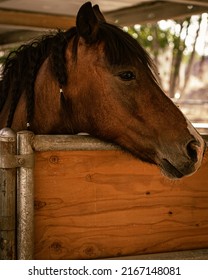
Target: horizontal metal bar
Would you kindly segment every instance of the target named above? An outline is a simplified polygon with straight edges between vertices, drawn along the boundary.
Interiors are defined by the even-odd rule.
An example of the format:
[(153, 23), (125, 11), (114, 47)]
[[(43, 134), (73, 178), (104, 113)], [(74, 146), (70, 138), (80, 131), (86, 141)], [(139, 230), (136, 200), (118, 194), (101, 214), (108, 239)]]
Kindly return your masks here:
[(36, 135), (34, 138), (33, 145), (33, 149), (36, 151), (58, 150), (118, 150), (121, 148), (113, 144), (109, 143), (108, 143), (92, 137), (88, 135)]
[(113, 258), (107, 258), (113, 260), (113, 259), (120, 260), (207, 260), (208, 258), (208, 249), (199, 249), (197, 250), (189, 250), (185, 251), (169, 252), (157, 253), (140, 255), (130, 256), (119, 257)]
[[(33, 141), (32, 146), (35, 151), (45, 151), (56, 150), (58, 151), (63, 150), (67, 150), (71, 151), (76, 150), (118, 150), (122, 149), (118, 146), (114, 144), (102, 141), (98, 139), (88, 135), (36, 135)], [(208, 135), (202, 135), (206, 142), (208, 142)]]

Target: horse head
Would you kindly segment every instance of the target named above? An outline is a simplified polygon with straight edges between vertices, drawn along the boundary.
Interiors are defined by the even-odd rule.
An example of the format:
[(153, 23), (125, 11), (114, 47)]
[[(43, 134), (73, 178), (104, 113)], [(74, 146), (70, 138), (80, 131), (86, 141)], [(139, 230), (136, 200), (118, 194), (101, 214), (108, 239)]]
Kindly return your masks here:
[(65, 89), (66, 99), (70, 102), (74, 112), (76, 127), (80, 131), (84, 131), (99, 138), (116, 143), (143, 161), (159, 165), (166, 175), (172, 178), (179, 178), (193, 173), (200, 167), (205, 149), (205, 144), (202, 138), (173, 102), (168, 98), (159, 85), (153, 64), (148, 55), (132, 37), (118, 28), (106, 22), (98, 7), (92, 7), (90, 3), (86, 3), (80, 9), (77, 16), (77, 28), (78, 32), (76, 62), (72, 57), (71, 49), (66, 53), (67, 64), (73, 64), (68, 69), (69, 80)]

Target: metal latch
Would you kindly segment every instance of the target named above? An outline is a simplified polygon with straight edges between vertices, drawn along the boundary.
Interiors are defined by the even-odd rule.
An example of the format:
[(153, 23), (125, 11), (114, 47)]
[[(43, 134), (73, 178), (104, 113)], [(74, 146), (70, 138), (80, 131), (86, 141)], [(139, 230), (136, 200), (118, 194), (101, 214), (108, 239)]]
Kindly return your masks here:
[(0, 168), (15, 168), (20, 167), (29, 168), (33, 168), (34, 166), (34, 154), (27, 154), (25, 155), (0, 155)]

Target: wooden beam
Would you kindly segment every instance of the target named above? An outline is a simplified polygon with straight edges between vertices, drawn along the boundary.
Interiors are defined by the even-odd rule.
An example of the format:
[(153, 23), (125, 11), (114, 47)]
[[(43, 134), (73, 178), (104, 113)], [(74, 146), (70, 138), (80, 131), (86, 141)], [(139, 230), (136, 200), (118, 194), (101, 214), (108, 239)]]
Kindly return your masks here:
[(14, 10), (4, 9), (0, 9), (0, 24), (19, 26), (36, 27), (40, 28), (59, 29), (68, 29), (73, 26), (75, 25), (75, 17), (71, 16), (61, 15), (56, 15), (40, 13), (26, 12)]
[(125, 25), (132, 25), (138, 23), (145, 23), (156, 22), (163, 19), (175, 19), (182, 18), (196, 14), (200, 14), (208, 11), (208, 7), (204, 6), (189, 6), (185, 4), (176, 3), (172, 1), (153, 1), (146, 3), (141, 4), (131, 7), (122, 9), (111, 12), (106, 13), (106, 17), (112, 22), (116, 23), (122, 26)]
[[(170, 18), (175, 19), (184, 17), (189, 16), (195, 14), (199, 14), (208, 11), (208, 2), (204, 0), (202, 1), (195, 1), (178, 0), (174, 1), (154, 1), (142, 3), (128, 8), (124, 8), (119, 10), (104, 13), (108, 21), (115, 23), (119, 25), (131, 25), (137, 23), (155, 22), (162, 19), (168, 19)], [(0, 24), (10, 25), (17, 26), (24, 26), (35, 28), (58, 29), (68, 29), (75, 25), (75, 16), (50, 14), (33, 12), (25, 12), (16, 10), (4, 9), (0, 9)]]
[(43, 35), (46, 32), (43, 30), (37, 30), (39, 31), (33, 30), (20, 29), (11, 31), (0, 32), (0, 41), (1, 49), (3, 48), (3, 44), (5, 49), (9, 48), (9, 44), (19, 43), (33, 39)]
[(190, 6), (191, 5), (201, 6), (208, 7), (208, 1), (206, 0), (177, 0), (171, 1), (167, 0), (163, 0), (161, 1), (168, 2), (176, 2), (181, 4), (185, 4)]

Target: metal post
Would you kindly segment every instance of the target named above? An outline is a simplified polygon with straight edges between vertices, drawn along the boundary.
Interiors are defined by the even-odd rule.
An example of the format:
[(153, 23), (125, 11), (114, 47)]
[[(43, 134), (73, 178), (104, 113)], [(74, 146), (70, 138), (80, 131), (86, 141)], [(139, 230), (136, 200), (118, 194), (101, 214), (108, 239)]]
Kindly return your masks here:
[(34, 136), (32, 132), (28, 131), (22, 131), (17, 133), (17, 150), (18, 154), (23, 156), (20, 161), (19, 164), (23, 166), (18, 169), (17, 180), (17, 219), (18, 223), (17, 230), (17, 255), (18, 259), (23, 260), (28, 260), (33, 259), (34, 239), (34, 187), (33, 172), (33, 168), (31, 164), (25, 166), (25, 162), (24, 158), (33, 158), (33, 150), (31, 146), (31, 143)]
[(7, 128), (3, 128), (0, 132), (0, 260), (9, 260), (16, 259), (16, 168), (15, 164), (10, 164), (10, 162), (14, 162), (13, 160), (16, 154), (16, 135), (11, 129)]

